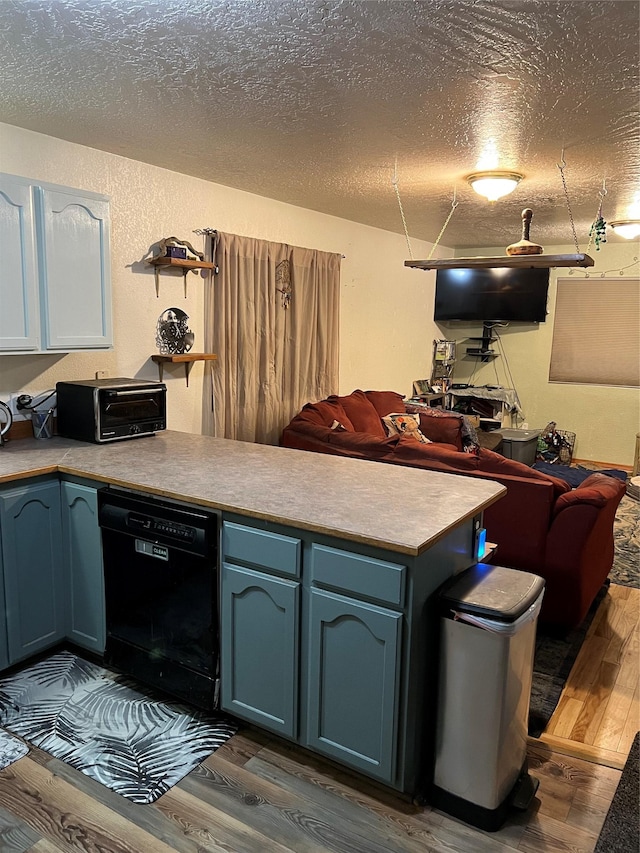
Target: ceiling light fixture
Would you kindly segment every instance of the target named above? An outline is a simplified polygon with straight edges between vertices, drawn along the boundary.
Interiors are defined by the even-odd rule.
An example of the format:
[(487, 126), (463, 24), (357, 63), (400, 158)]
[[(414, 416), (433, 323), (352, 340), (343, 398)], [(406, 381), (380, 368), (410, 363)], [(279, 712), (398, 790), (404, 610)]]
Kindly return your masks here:
[(523, 175), (513, 172), (497, 170), (490, 171), (480, 171), (469, 175), (466, 179), (475, 192), (485, 197), (490, 201), (495, 201), (500, 198), (507, 195), (513, 191), (522, 179)]
[(612, 221), (608, 223), (615, 233), (626, 239), (634, 239), (640, 235), (640, 219), (628, 219), (624, 220)]

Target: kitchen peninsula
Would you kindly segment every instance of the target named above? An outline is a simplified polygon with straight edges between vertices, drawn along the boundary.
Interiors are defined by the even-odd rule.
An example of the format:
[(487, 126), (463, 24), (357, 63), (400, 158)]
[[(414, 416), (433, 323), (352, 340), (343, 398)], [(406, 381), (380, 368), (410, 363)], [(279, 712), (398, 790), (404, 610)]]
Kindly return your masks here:
[[(11, 441), (0, 449), (0, 507), (29, 499), (31, 489), (72, 487), (89, 494), (108, 484), (219, 510), (221, 517), (220, 649), (221, 705), (225, 710), (365, 774), (411, 797), (419, 792), (429, 750), (433, 721), (438, 618), (432, 593), (449, 577), (473, 564), (475, 535), (483, 510), (506, 492), (498, 483), (404, 467), (168, 431), (144, 438), (98, 446), (65, 439)], [(0, 613), (0, 665), (5, 666), (66, 638), (83, 645), (70, 626), (69, 571), (63, 567), (51, 592), (61, 598), (62, 627), (25, 653), (6, 654), (8, 629)], [(11, 567), (17, 557), (10, 546), (10, 513), (0, 514), (6, 610), (28, 611), (28, 602), (12, 600), (35, 589), (36, 578), (22, 588)], [(54, 518), (50, 540), (62, 553), (66, 539), (55, 531)], [(46, 571), (44, 537), (37, 571)], [(63, 500), (61, 529), (68, 529)]]

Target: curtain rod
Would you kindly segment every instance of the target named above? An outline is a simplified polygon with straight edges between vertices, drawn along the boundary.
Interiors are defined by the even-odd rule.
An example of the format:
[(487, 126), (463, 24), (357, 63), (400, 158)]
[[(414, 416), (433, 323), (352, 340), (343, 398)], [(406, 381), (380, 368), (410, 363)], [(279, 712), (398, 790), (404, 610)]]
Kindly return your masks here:
[[(194, 229), (192, 233), (200, 235), (209, 236), (214, 236), (218, 234), (217, 229), (207, 227), (203, 228)], [(345, 259), (346, 257), (343, 253), (340, 258)]]

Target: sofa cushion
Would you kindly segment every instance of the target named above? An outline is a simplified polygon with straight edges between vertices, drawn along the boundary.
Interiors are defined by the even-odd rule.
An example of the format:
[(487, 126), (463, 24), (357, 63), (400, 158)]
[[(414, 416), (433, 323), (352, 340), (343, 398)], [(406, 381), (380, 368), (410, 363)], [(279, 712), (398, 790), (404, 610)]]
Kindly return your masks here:
[[(394, 452), (400, 436), (385, 437), (381, 439), (368, 433), (329, 430), (327, 436), (327, 442), (330, 446), (352, 455), (374, 460), (380, 460)], [(414, 444), (418, 443), (412, 440)]]
[(389, 436), (404, 434), (424, 444), (431, 442), (421, 431), (419, 425), (419, 416), (402, 412), (403, 413), (391, 413), (383, 417), (382, 420)]
[(363, 391), (358, 389), (345, 396), (332, 396), (327, 399), (331, 402), (337, 401), (343, 408), (355, 431), (362, 432), (386, 438), (386, 433), (381, 420), (373, 404), (367, 397)]
[(423, 434), (433, 442), (450, 444), (455, 446), (459, 451), (463, 448), (461, 435), (462, 419), (460, 416), (435, 409), (432, 411), (426, 411), (422, 410), (419, 412), (420, 422), (420, 428)]
[(345, 430), (354, 431), (354, 427), (342, 405), (337, 400), (336, 398), (315, 403), (310, 403), (306, 404), (294, 420), (298, 419), (323, 426), (331, 427), (334, 421), (337, 421)]
[(380, 418), (392, 413), (405, 411), (404, 397), (399, 393), (392, 391), (370, 391), (365, 391), (365, 394), (376, 410)]
[(417, 442), (408, 435), (404, 434), (399, 437), (392, 461), (402, 464), (406, 464), (433, 470), (448, 471), (454, 473), (462, 473), (476, 471), (480, 462), (475, 455), (456, 450), (454, 446), (450, 445), (445, 446), (434, 443), (424, 444)]
[(477, 451), (480, 462), (478, 469), (489, 474), (517, 476), (529, 480), (533, 479), (551, 482), (554, 487), (554, 493), (556, 497), (561, 496), (572, 488), (563, 480), (542, 473), (516, 460), (509, 459), (499, 454), (482, 447)]
[(554, 509), (554, 516), (569, 506), (587, 504), (599, 508), (605, 506), (608, 502), (618, 499), (620, 494), (624, 492), (624, 484), (616, 478), (604, 474), (594, 473), (584, 480), (577, 488), (558, 497)]

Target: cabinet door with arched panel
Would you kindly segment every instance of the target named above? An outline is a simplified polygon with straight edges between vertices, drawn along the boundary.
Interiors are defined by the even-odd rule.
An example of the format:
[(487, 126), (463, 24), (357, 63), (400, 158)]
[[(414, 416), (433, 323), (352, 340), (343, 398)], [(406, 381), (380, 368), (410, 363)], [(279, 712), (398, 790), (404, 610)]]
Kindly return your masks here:
[(60, 486), (57, 479), (32, 483), (0, 492), (0, 528), (2, 532), (2, 547), (8, 652), (9, 664), (14, 663), (53, 645), (64, 638), (66, 631), (66, 617), (64, 587), (64, 564), (62, 550), (60, 496)]
[(65, 583), (68, 616), (67, 637), (78, 645), (100, 654), (104, 652), (106, 635), (104, 585), (101, 538), (98, 520), (97, 493), (96, 488), (73, 482), (62, 481), (61, 489), (62, 532), (66, 573)]
[(224, 563), (221, 570), (221, 708), (287, 737), (295, 738), (298, 730), (298, 706), (299, 616), (300, 582)]
[(109, 202), (104, 196), (70, 190), (37, 187), (36, 197), (40, 214), (42, 253), (40, 273), (44, 306), (44, 327), (45, 346), (47, 350), (64, 350), (109, 348), (112, 344), (111, 293), (109, 246)]
[(308, 637), (307, 708), (307, 746), (363, 772), (388, 782), (394, 779), (398, 730), (402, 614), (373, 604), (312, 587), (310, 594)]
[(40, 343), (39, 334), (40, 326), (32, 186), (5, 174), (0, 176), (0, 351), (26, 353), (38, 350)]

